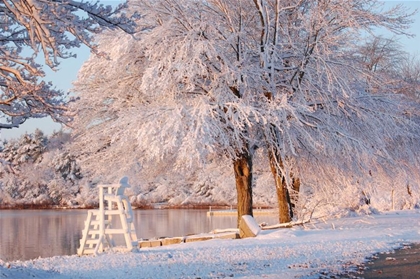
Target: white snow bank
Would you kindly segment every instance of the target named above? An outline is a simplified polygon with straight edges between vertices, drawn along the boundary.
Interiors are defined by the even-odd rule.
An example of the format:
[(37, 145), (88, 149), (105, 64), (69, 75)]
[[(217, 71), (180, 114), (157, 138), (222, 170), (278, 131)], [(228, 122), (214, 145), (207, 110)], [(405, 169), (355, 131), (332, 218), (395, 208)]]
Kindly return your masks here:
[(285, 278), (319, 278), (319, 271), (340, 271), (344, 266), (360, 264), (366, 257), (374, 253), (388, 250), (399, 247), (403, 243), (420, 242), (420, 209), (411, 211), (401, 211), (368, 216), (346, 218), (308, 224), (306, 226), (284, 229), (261, 231), (257, 237), (238, 240), (219, 239), (151, 248), (143, 248), (134, 253), (106, 253), (99, 256), (65, 256), (45, 258), (22, 262), (18, 261), (9, 263), (0, 262), (0, 278), (54, 278), (58, 279), (75, 278), (136, 278), (250, 278)]

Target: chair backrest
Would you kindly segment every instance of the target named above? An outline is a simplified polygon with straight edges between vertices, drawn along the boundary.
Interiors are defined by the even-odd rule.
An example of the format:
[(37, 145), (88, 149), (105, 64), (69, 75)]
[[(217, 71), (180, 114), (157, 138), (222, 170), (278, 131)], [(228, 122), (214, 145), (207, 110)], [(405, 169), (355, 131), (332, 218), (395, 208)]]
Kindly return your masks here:
[(126, 188), (130, 188), (130, 185), (128, 183), (128, 177), (124, 176), (126, 177), (123, 177), (120, 181), (119, 187), (116, 188), (115, 196), (116, 195), (120, 195), (120, 196), (124, 195), (124, 192)]

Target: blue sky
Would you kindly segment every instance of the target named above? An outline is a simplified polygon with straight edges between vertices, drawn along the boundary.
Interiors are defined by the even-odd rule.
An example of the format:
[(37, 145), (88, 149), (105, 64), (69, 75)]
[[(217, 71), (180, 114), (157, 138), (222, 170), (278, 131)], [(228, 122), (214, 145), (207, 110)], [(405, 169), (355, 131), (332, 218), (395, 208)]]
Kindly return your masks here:
[[(47, 76), (47, 80), (53, 81), (56, 87), (67, 91), (71, 89), (71, 82), (77, 78), (77, 72), (84, 62), (90, 55), (89, 50), (85, 47), (84, 47), (76, 51), (78, 57), (62, 61), (58, 71), (56, 73), (46, 68)], [(30, 119), (19, 128), (18, 129), (4, 130), (0, 130), (0, 140), (14, 138), (18, 137), (25, 133), (32, 133), (37, 128), (41, 129), (44, 133), (49, 134), (56, 130), (56, 131), (61, 129), (61, 125), (54, 122), (47, 118), (42, 119)], [(400, 37), (399, 41), (406, 51), (420, 56), (420, 13), (417, 13), (414, 19), (415, 21), (410, 30), (410, 32), (416, 35), (414, 38)], [(412, 10), (416, 9), (420, 11), (420, 0), (395, 1), (385, 0), (385, 8), (388, 8), (398, 4), (403, 4)], [(105, 4), (110, 4), (112, 5), (120, 3), (121, 1), (102, 0), (101, 2)]]

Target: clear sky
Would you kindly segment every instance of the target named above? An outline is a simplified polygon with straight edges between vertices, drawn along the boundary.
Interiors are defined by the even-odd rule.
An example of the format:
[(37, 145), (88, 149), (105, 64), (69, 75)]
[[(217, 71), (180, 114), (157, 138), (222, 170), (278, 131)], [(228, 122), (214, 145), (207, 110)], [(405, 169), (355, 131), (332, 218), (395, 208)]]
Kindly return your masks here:
[[(85, 47), (75, 51), (77, 54), (77, 58), (67, 59), (62, 62), (57, 72), (53, 72), (49, 69), (45, 69), (47, 73), (47, 80), (53, 81), (57, 88), (69, 91), (72, 86), (72, 81), (76, 79), (79, 68), (81, 67), (83, 63), (90, 55), (89, 50)], [(386, 9), (398, 4), (403, 4), (412, 10), (416, 9), (419, 11), (414, 18), (415, 21), (409, 32), (417, 35), (413, 38), (402, 37), (398, 40), (405, 49), (405, 50), (420, 57), (420, 0), (394, 1), (388, 0), (384, 0)], [(7, 130), (0, 130), (0, 140), (14, 138), (18, 137), (25, 133), (32, 133), (37, 128), (41, 129), (44, 133), (49, 134), (55, 130), (57, 131), (61, 129), (61, 125), (53, 122), (47, 118), (42, 119), (30, 119), (19, 128)], [(101, 3), (114, 5), (122, 2), (120, 0), (100, 0)]]

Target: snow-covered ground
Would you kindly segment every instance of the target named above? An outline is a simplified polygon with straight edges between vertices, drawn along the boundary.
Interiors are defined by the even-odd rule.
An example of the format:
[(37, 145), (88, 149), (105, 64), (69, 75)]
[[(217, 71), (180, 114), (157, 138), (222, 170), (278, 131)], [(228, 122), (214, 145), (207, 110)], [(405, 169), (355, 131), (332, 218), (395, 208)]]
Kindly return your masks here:
[(399, 247), (403, 244), (420, 242), (420, 209), (408, 211), (401, 211), (323, 221), (318, 220), (301, 227), (294, 227), (290, 229), (264, 230), (257, 237), (237, 240), (219, 239), (151, 248), (142, 248), (138, 252), (126, 253), (105, 253), (98, 256), (62, 256), (32, 260), (23, 262), (19, 261), (7, 263), (0, 260), (0, 278), (54, 278), (58, 279), (85, 278), (228, 278), (319, 278), (319, 273), (325, 271), (338, 273), (365, 261), (366, 257), (376, 252), (388, 251)]

